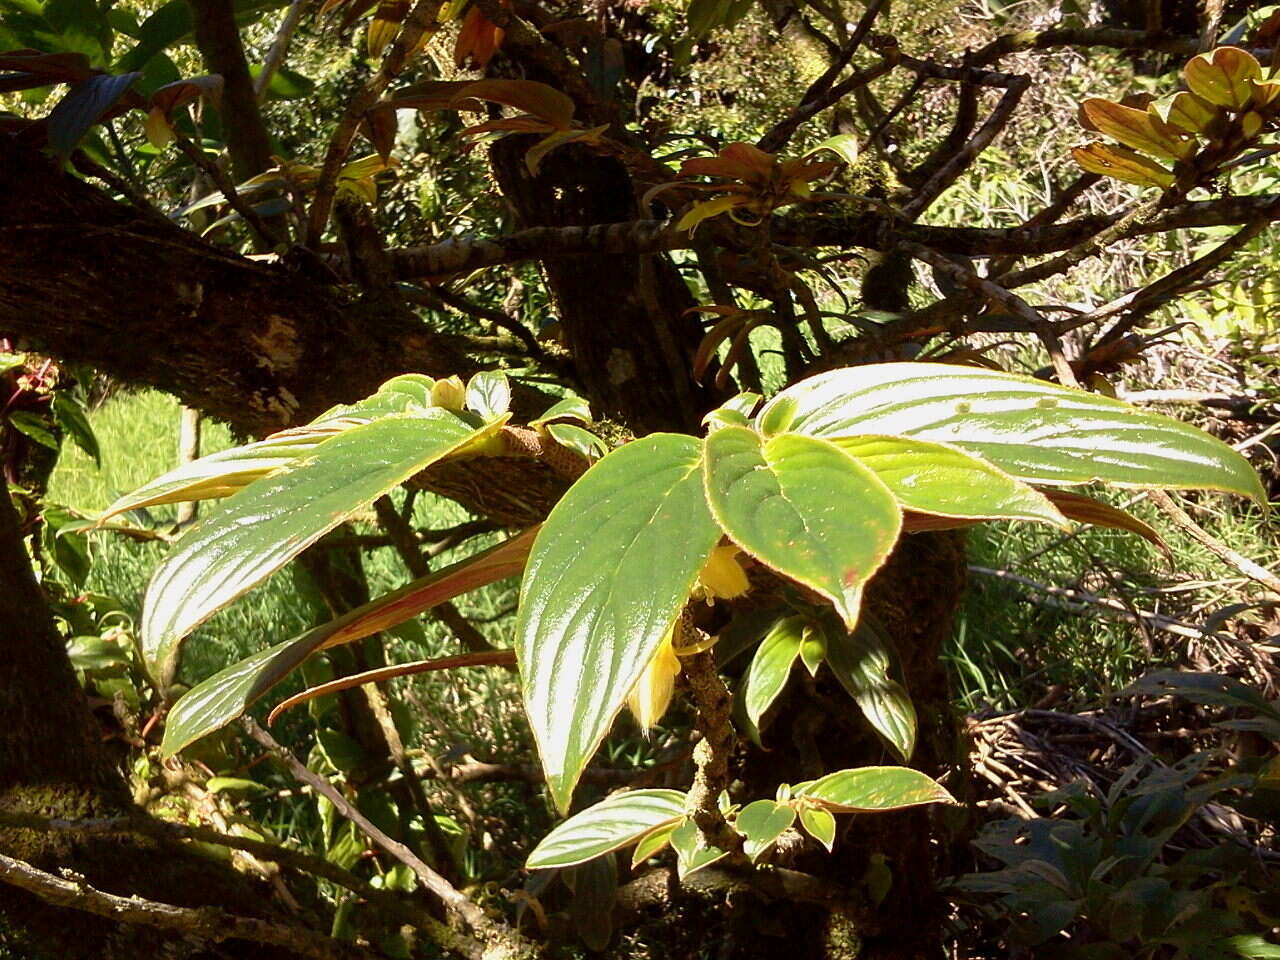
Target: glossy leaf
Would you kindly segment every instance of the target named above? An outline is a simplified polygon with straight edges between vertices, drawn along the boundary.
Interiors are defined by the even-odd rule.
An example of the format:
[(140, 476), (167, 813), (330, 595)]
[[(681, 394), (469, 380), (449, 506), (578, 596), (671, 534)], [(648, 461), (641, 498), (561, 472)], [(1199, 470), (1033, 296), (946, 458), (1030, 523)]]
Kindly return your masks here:
[(953, 446), (902, 437), (854, 436), (833, 439), (837, 446), (863, 463), (887, 486), (903, 509), (940, 516), (986, 519), (1017, 519), (1039, 521), (1066, 528), (1066, 519), (1044, 494), (1010, 476), (992, 465)]
[(1190, 91), (1208, 102), (1218, 106), (1240, 110), (1249, 104), (1253, 90), (1251, 83), (1262, 79), (1261, 66), (1251, 53), (1238, 47), (1224, 46), (1199, 55), (1188, 62), (1183, 71), (1183, 76)]
[(834, 772), (808, 784), (796, 786), (796, 795), (816, 800), (829, 810), (836, 812), (878, 812), (933, 803), (956, 803), (947, 790), (926, 775), (908, 767), (872, 766)]
[(702, 490), (700, 444), (691, 437), (658, 433), (616, 449), (588, 471), (557, 504), (539, 533), (522, 586), (516, 637), (526, 707), (553, 798), (559, 810), (566, 810), (577, 779), (683, 606), (720, 533), (707, 508)]
[(589, 431), (572, 423), (552, 423), (545, 426), (547, 434), (559, 444), (590, 460), (598, 459), (607, 454), (608, 448), (604, 441)]
[(1108, 145), (1100, 143), (1091, 143), (1084, 146), (1072, 148), (1072, 154), (1078, 165), (1086, 171), (1146, 187), (1155, 187), (1166, 189), (1174, 183), (1175, 177), (1169, 170), (1152, 160), (1126, 147)]
[(802, 805), (799, 809), (798, 814), (801, 825), (806, 832), (825, 847), (829, 852), (833, 849), (836, 829), (835, 819), (831, 812), (821, 807)]
[(677, 877), (682, 881), (696, 871), (711, 865), (727, 856), (728, 852), (707, 844), (693, 820), (686, 818), (672, 832), (669, 837), (670, 845), (677, 855)]
[(1154, 113), (1098, 98), (1089, 98), (1082, 103), (1081, 110), (1092, 128), (1128, 147), (1159, 159), (1173, 161), (1185, 159), (1196, 150), (1197, 140), (1185, 131), (1164, 121)]
[(529, 530), (503, 543), (444, 568), (355, 609), (337, 619), (246, 658), (198, 684), (179, 699), (167, 716), (161, 754), (167, 757), (231, 722), (310, 656), (320, 650), (356, 641), (404, 622), (446, 600), (521, 572), (536, 531)]
[(412, 416), (388, 417), (341, 433), (317, 445), (304, 460), (296, 461), (257, 481), (231, 499), (181, 539), (150, 581), (145, 599), (141, 633), (142, 650), (150, 668), (160, 677), (168, 676), (181, 639), (216, 612), (256, 585), (357, 511), (434, 462), (501, 426), (499, 422), (479, 427), (448, 411), (431, 409)]
[(530, 855), (526, 864), (529, 870), (573, 866), (637, 841), (656, 828), (677, 822), (684, 814), (685, 795), (679, 791), (663, 789), (645, 789), (616, 794), (575, 815), (559, 825), (541, 841)]
[(727, 425), (706, 439), (706, 469), (707, 500), (719, 525), (740, 548), (773, 569), (829, 597), (850, 628), (857, 620), (863, 584), (876, 572), (897, 540), (902, 516), (890, 491), (871, 471), (830, 442), (812, 437), (784, 434), (765, 440), (748, 428)]
[(784, 618), (775, 623), (757, 648), (744, 679), (744, 707), (752, 724), (758, 727), (760, 718), (782, 691), (790, 674), (793, 663), (800, 654), (808, 619), (798, 615)]
[(1240, 494), (1264, 503), (1265, 495), (1258, 477), (1241, 454), (1195, 427), (1100, 395), (1067, 388), (1033, 378), (984, 369), (929, 363), (886, 363), (832, 371), (798, 383), (771, 400), (756, 420), (764, 420), (776, 404), (789, 403), (795, 407), (789, 429), (812, 436), (901, 435), (920, 440), (947, 443), (981, 458), (1021, 480), (1052, 485), (1075, 485), (1097, 480), (1124, 487), (1205, 488)]
[(889, 744), (900, 761), (907, 762), (913, 751), (917, 733), (917, 716), (907, 691), (888, 675), (893, 659), (890, 642), (872, 620), (864, 618), (852, 632), (847, 632), (834, 622), (826, 623), (826, 662), (841, 684), (855, 701), (868, 721)]
[(648, 832), (637, 842), (632, 855), (631, 866), (633, 870), (645, 861), (659, 853), (669, 845), (671, 834), (679, 824), (678, 820), (657, 827)]
[(749, 804), (738, 813), (733, 825), (735, 830), (744, 837), (743, 851), (753, 863), (769, 849), (782, 833), (792, 825), (796, 818), (796, 811), (791, 807), (766, 799), (760, 799)]
[(509, 411), (511, 398), (511, 388), (507, 376), (499, 371), (483, 371), (472, 376), (467, 385), (465, 402), (466, 408), (486, 419), (491, 419)]
[(560, 400), (534, 420), (529, 421), (529, 426), (535, 427), (559, 420), (565, 420), (576, 421), (582, 424), (590, 424), (592, 420), (589, 406), (586, 400), (577, 396), (571, 396)]

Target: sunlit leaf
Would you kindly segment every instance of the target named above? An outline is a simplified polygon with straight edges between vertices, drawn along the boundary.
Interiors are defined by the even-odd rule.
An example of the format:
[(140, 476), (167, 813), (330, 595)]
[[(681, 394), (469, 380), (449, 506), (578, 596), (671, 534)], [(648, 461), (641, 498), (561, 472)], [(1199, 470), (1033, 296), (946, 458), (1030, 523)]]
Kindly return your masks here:
[(773, 625), (758, 647), (744, 677), (745, 688), (743, 694), (744, 707), (752, 724), (758, 727), (760, 718), (783, 690), (795, 659), (799, 656), (804, 637), (804, 630), (809, 621), (806, 617), (796, 615), (784, 618)]
[(1183, 76), (1190, 91), (1210, 103), (1237, 110), (1249, 105), (1253, 90), (1251, 82), (1262, 80), (1261, 66), (1251, 53), (1238, 47), (1224, 46), (1196, 56), (1184, 67)]
[(561, 810), (567, 809), (577, 779), (683, 606), (720, 533), (707, 508), (702, 490), (700, 444), (691, 437), (658, 433), (616, 449), (588, 471), (555, 506), (539, 534), (522, 586), (516, 637), (525, 703), (553, 798)]
[(839, 134), (823, 141), (804, 154), (806, 159), (825, 150), (834, 153), (849, 165), (856, 163), (859, 153), (859, 144), (856, 136), (852, 134)]
[(949, 443), (1024, 481), (1054, 485), (1076, 485), (1097, 480), (1124, 487), (1199, 488), (1231, 492), (1266, 502), (1261, 482), (1245, 458), (1225, 444), (1189, 424), (1130, 406), (1122, 401), (1018, 375), (948, 364), (884, 363), (832, 371), (797, 383), (771, 400), (756, 418), (764, 422), (776, 405), (792, 406), (791, 430), (813, 436), (902, 435), (924, 441)]
[(718, 523), (739, 547), (768, 566), (829, 598), (850, 628), (857, 620), (863, 584), (875, 573), (895, 544), (901, 525), (901, 513), (890, 491), (871, 471), (830, 442), (815, 438), (784, 433), (767, 440), (746, 427), (727, 426), (710, 434), (706, 441), (706, 470), (707, 500)]
[(540, 842), (527, 859), (527, 869), (543, 869), (569, 866), (580, 863), (635, 842), (656, 828), (677, 822), (684, 814), (685, 795), (679, 791), (666, 789), (644, 789), (616, 794), (575, 815), (558, 826)]
[(833, 849), (835, 837), (836, 825), (834, 817), (831, 812), (821, 807), (802, 805), (799, 809), (799, 818), (801, 825), (807, 833), (824, 846), (829, 852)]
[(952, 446), (910, 438), (863, 435), (837, 438), (832, 442), (867, 466), (887, 486), (903, 509), (942, 516), (988, 519), (1018, 519), (1044, 522), (1063, 527), (1068, 526), (1061, 512), (1040, 492), (984, 461)]
[(1162, 549), (1166, 548), (1164, 541), (1154, 529), (1140, 519), (1125, 511), (1098, 500), (1062, 490), (1044, 490), (1047, 498), (1069, 519), (1096, 526), (1125, 530), (1137, 534)]
[(217, 611), (253, 587), (357, 511), (419, 471), (484, 434), (500, 428), (500, 422), (478, 426), (448, 411), (431, 409), (411, 415), (389, 417), (344, 431), (318, 444), (309, 454), (248, 485), (182, 538), (154, 574), (147, 589), (141, 632), (142, 649), (150, 668), (162, 677), (169, 674), (180, 640)]
[(671, 834), (679, 823), (678, 820), (657, 827), (643, 836), (637, 843), (633, 853), (631, 864), (633, 870), (650, 858), (655, 856), (669, 845)]
[(934, 803), (956, 803), (948, 791), (925, 774), (907, 767), (883, 766), (871, 766), (833, 772), (808, 784), (795, 786), (795, 795), (818, 801), (829, 810), (836, 812), (878, 812)]
[(1079, 166), (1088, 172), (1110, 177), (1141, 186), (1168, 188), (1174, 183), (1175, 177), (1169, 170), (1152, 160), (1126, 147), (1105, 145), (1101, 143), (1091, 143), (1085, 146), (1072, 148), (1072, 154)]
[(482, 371), (472, 376), (467, 385), (465, 399), (466, 408), (486, 419), (491, 419), (508, 412), (511, 400), (511, 388), (507, 376), (499, 371)]
[(1173, 161), (1184, 159), (1194, 152), (1198, 142), (1190, 134), (1162, 120), (1154, 113), (1098, 98), (1089, 98), (1080, 107), (1094, 129), (1128, 147), (1157, 158)]
[(483, 552), (445, 567), (353, 610), (339, 618), (255, 654), (206, 679), (181, 697), (168, 714), (161, 751), (166, 757), (230, 723), (316, 651), (355, 641), (391, 628), (451, 598), (519, 573), (523, 567), (535, 533), (532, 529)]
[(692, 818), (687, 818), (674, 829), (669, 836), (669, 843), (677, 855), (677, 876), (682, 881), (696, 871), (711, 865), (727, 856), (728, 852), (707, 844)]
[(692, 207), (684, 214), (676, 225), (676, 229), (681, 231), (688, 230), (692, 231), (704, 220), (711, 218), (747, 202), (746, 197), (730, 194), (699, 202)]
[(744, 837), (743, 851), (753, 863), (770, 848), (782, 833), (790, 827), (796, 818), (796, 811), (792, 808), (767, 799), (762, 799), (750, 803), (740, 811), (733, 823), (734, 829)]

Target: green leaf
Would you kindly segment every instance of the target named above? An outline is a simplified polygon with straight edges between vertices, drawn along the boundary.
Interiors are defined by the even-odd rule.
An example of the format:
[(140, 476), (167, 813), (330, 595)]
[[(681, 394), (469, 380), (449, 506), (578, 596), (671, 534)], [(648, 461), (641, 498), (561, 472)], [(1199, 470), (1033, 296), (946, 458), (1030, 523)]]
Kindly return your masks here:
[(158, 678), (170, 676), (181, 639), (220, 609), (235, 600), (360, 509), (432, 463), (500, 427), (499, 421), (479, 428), (449, 411), (431, 408), (416, 415), (391, 417), (350, 429), (319, 444), (306, 456), (255, 482), (229, 500), (183, 538), (151, 578), (145, 599), (140, 640), (144, 657)]
[(613, 916), (618, 890), (616, 860), (610, 853), (570, 868), (561, 875), (574, 894), (569, 909), (577, 933), (589, 950), (599, 953), (607, 947), (613, 935)]
[(869, 434), (899, 436), (954, 445), (1023, 480), (1054, 485), (1074, 485), (1099, 480), (1125, 487), (1202, 488), (1236, 493), (1265, 503), (1265, 494), (1257, 475), (1238, 452), (1193, 426), (1105, 397), (1014, 374), (947, 364), (887, 363), (836, 370), (802, 381), (775, 397), (759, 414), (758, 424), (768, 418), (776, 404), (795, 404), (790, 430), (812, 436), (843, 437)]
[(869, 468), (890, 490), (903, 509), (939, 516), (987, 519), (1017, 519), (1041, 521), (1065, 528), (1069, 523), (1044, 494), (991, 465), (952, 446), (907, 438), (906, 437), (864, 436), (835, 438), (834, 443)]
[(741, 810), (734, 822), (734, 829), (744, 837), (743, 851), (754, 863), (796, 819), (796, 811), (790, 807), (765, 798), (751, 803)]
[(729, 852), (707, 845), (701, 833), (692, 819), (686, 818), (670, 834), (669, 843), (677, 855), (677, 877), (682, 881), (696, 871), (710, 865), (727, 856)]
[(1255, 934), (1244, 934), (1226, 938), (1222, 941), (1222, 945), (1236, 955), (1247, 960), (1280, 960), (1280, 944), (1270, 942)]
[(917, 716), (907, 691), (888, 675), (893, 660), (891, 643), (870, 618), (864, 618), (852, 632), (848, 632), (832, 619), (826, 626), (826, 662), (841, 684), (857, 703), (868, 721), (889, 744), (899, 759), (905, 763), (912, 755), (917, 733)]
[(7, 420), (10, 426), (43, 446), (56, 451), (59, 447), (58, 440), (49, 429), (45, 418), (30, 411), (16, 411), (8, 415)]
[(716, 519), (735, 544), (768, 566), (830, 598), (849, 627), (857, 622), (863, 585), (881, 565), (893, 547), (901, 526), (901, 514), (890, 491), (870, 470), (826, 440), (784, 433), (765, 441), (751, 429), (727, 425), (706, 438), (706, 498)]
[(497, 371), (482, 371), (471, 377), (466, 387), (465, 404), (468, 409), (486, 419), (492, 419), (508, 412), (511, 399), (511, 389), (509, 381), (505, 374)]
[(525, 703), (554, 802), (566, 811), (577, 779), (681, 610), (720, 533), (705, 503), (700, 475), (701, 444), (686, 435), (656, 434), (618, 448), (589, 470), (555, 506), (537, 537), (522, 586), (515, 640)]
[(802, 826), (806, 832), (831, 852), (834, 845), (836, 825), (833, 814), (824, 808), (804, 805), (800, 807), (798, 815)]
[(12, 369), (23, 367), (26, 362), (25, 358), (19, 354), (0, 352), (0, 375)]
[(119, 644), (94, 636), (77, 636), (68, 641), (66, 649), (69, 658), (74, 669), (87, 672), (110, 671), (122, 671), (128, 667), (129, 657)]
[(806, 785), (796, 785), (795, 794), (818, 801), (829, 810), (836, 812), (877, 812), (933, 803), (955, 803), (954, 798), (940, 785), (924, 774), (907, 767), (885, 766), (870, 766), (834, 772)]
[(672, 822), (656, 827), (644, 835), (637, 843), (632, 856), (631, 866), (633, 870), (646, 860), (656, 855), (662, 850), (669, 845), (671, 835), (680, 821), (672, 821)]
[(800, 658), (811, 676), (816, 676), (817, 672), (827, 655), (827, 647), (825, 635), (822, 631), (810, 629), (805, 631), (800, 650)]
[(678, 821), (684, 814), (685, 795), (679, 791), (664, 789), (645, 789), (616, 794), (566, 820), (543, 839), (529, 856), (526, 866), (530, 869), (565, 867), (585, 862), (636, 841), (658, 828)]
[(75, 400), (63, 392), (56, 392), (53, 397), (52, 408), (56, 420), (65, 432), (80, 449), (93, 459), (96, 466), (101, 467), (101, 460), (99, 444), (82, 406)]
[(859, 152), (859, 146), (857, 138), (854, 134), (840, 134), (823, 141), (805, 153), (805, 159), (825, 150), (834, 153), (847, 164), (856, 164)]
[(545, 426), (547, 432), (556, 442), (588, 459), (598, 459), (607, 454), (608, 448), (604, 441), (591, 432), (571, 423), (552, 423)]
[(776, 622), (758, 646), (744, 678), (745, 687), (743, 695), (745, 711), (752, 724), (758, 728), (760, 718), (783, 690), (796, 657), (800, 654), (808, 619), (797, 615), (784, 618)]
[(181, 697), (168, 713), (161, 750), (165, 758), (230, 723), (317, 650), (356, 641), (399, 624), (450, 598), (521, 572), (534, 535), (532, 530), (412, 582), (402, 588), (359, 607), (337, 619), (261, 651), (204, 680)]
[(584, 424), (590, 424), (592, 420), (589, 405), (585, 400), (577, 396), (569, 396), (560, 400), (547, 410), (539, 417), (529, 422), (529, 426), (535, 427), (558, 420), (574, 420)]

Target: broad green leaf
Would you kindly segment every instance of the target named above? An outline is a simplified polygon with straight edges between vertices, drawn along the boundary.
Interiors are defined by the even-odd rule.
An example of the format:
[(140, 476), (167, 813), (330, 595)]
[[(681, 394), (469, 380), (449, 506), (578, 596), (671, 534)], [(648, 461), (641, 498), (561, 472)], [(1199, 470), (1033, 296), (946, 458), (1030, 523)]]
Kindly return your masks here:
[(170, 676), (181, 639), (216, 612), (252, 588), (357, 511), (424, 468), (480, 437), (501, 427), (500, 421), (480, 427), (448, 411), (432, 409), (413, 415), (390, 417), (347, 430), (319, 444), (306, 456), (253, 483), (228, 501), (179, 541), (174, 550), (154, 574), (147, 589), (141, 631), (142, 651), (150, 669), (160, 678)]
[(786, 433), (765, 440), (748, 428), (727, 425), (706, 439), (706, 498), (719, 525), (739, 547), (768, 566), (830, 598), (849, 627), (857, 622), (863, 585), (881, 565), (895, 543), (901, 526), (901, 513), (890, 491), (870, 470), (826, 440)]
[(728, 852), (707, 844), (692, 818), (685, 818), (672, 832), (669, 837), (670, 844), (677, 855), (677, 877), (682, 881), (694, 872), (710, 865), (727, 856)]
[(19, 354), (9, 353), (0, 351), (0, 375), (9, 370), (25, 366), (26, 361), (25, 357)]
[(499, 371), (482, 371), (471, 377), (467, 385), (465, 404), (468, 409), (486, 419), (492, 419), (508, 412), (511, 399), (511, 388), (507, 376)]
[(833, 812), (875, 812), (940, 802), (949, 803), (955, 802), (946, 789), (924, 774), (907, 767), (871, 766), (834, 772), (806, 785), (796, 787), (796, 795), (816, 800)]
[(590, 460), (599, 459), (609, 451), (604, 441), (589, 431), (572, 423), (552, 423), (545, 426), (547, 433), (559, 444)]
[(829, 852), (833, 849), (835, 837), (836, 825), (833, 814), (824, 808), (802, 805), (799, 810), (798, 814), (800, 822), (806, 832), (825, 847)]
[(526, 866), (530, 869), (565, 867), (584, 862), (637, 841), (656, 828), (677, 822), (684, 814), (685, 795), (679, 791), (664, 789), (645, 789), (616, 794), (566, 820), (543, 839), (529, 856)]
[(750, 426), (750, 416), (762, 398), (759, 394), (744, 392), (738, 394), (704, 417), (702, 423), (711, 431), (727, 426)]
[(744, 678), (744, 706), (751, 723), (758, 727), (760, 718), (783, 690), (796, 657), (800, 654), (808, 619), (798, 615), (784, 618), (775, 623), (758, 646)]
[(573, 898), (569, 906), (569, 912), (578, 936), (592, 953), (603, 951), (612, 939), (614, 909), (617, 900), (618, 882), (616, 859), (611, 852), (565, 870), (560, 876), (573, 893)]
[(686, 435), (656, 434), (615, 449), (579, 479), (552, 511), (537, 538), (523, 582), (516, 631), (516, 646), (523, 682), (523, 696), (553, 799), (560, 810), (566, 810), (578, 777), (675, 620), (720, 534), (704, 500), (701, 477), (701, 444)]
[(260, 441), (213, 454), (180, 466), (117, 500), (98, 519), (98, 526), (115, 515), (137, 508), (169, 503), (228, 497), (311, 451), (320, 443), (339, 433), (381, 417), (431, 409), (430, 394), (434, 379), (421, 375), (411, 374), (394, 378), (384, 383), (375, 394), (357, 403), (334, 406), (305, 426), (280, 431)]
[(1041, 521), (1064, 527), (1069, 526), (1060, 511), (1040, 492), (989, 464), (952, 446), (902, 437), (870, 436), (837, 437), (833, 442), (868, 467), (888, 487), (903, 509), (939, 516), (990, 519), (1017, 519)]
[(754, 863), (796, 819), (796, 812), (793, 808), (767, 799), (761, 799), (751, 803), (741, 810), (734, 822), (734, 829), (744, 837), (743, 852)]
[(1053, 485), (1075, 485), (1097, 480), (1127, 487), (1204, 488), (1240, 494), (1264, 503), (1265, 495), (1257, 475), (1238, 452), (1191, 425), (1129, 406), (1118, 400), (1014, 374), (947, 364), (887, 363), (831, 371), (798, 383), (771, 400), (757, 419), (763, 422), (775, 404), (793, 403), (796, 411), (789, 429), (812, 436), (835, 437), (878, 434), (951, 444), (1022, 480)]
[(892, 662), (891, 644), (872, 620), (865, 617), (851, 633), (832, 620), (826, 624), (826, 662), (841, 684), (855, 701), (869, 722), (889, 744), (899, 759), (906, 763), (912, 754), (917, 734), (917, 716), (907, 691), (888, 675)]
[(198, 684), (179, 699), (167, 715), (161, 755), (168, 757), (231, 722), (316, 651), (355, 641), (397, 625), (446, 600), (516, 574), (522, 569), (535, 532), (530, 530), (485, 551), (427, 575), (351, 611), (337, 619), (246, 658)]
[(90, 457), (100, 469), (101, 465), (100, 448), (95, 434), (81, 405), (64, 392), (56, 392), (53, 397), (52, 408), (56, 420), (65, 432), (80, 449)]
[(590, 424), (592, 420), (588, 403), (580, 397), (570, 396), (560, 400), (547, 410), (539, 417), (529, 422), (529, 426), (535, 427), (558, 420), (575, 420), (582, 424)]
[(119, 644), (96, 636), (76, 636), (67, 642), (67, 654), (74, 669), (81, 671), (124, 671), (129, 663), (129, 657)]
[(48, 427), (47, 420), (40, 415), (26, 410), (21, 410), (9, 414), (6, 419), (8, 424), (34, 441), (50, 449), (55, 450), (59, 448), (58, 440)]
[(631, 866), (633, 870), (648, 859), (656, 855), (669, 845), (671, 835), (680, 821), (672, 821), (672, 822), (656, 827), (644, 835), (637, 843), (632, 856)]

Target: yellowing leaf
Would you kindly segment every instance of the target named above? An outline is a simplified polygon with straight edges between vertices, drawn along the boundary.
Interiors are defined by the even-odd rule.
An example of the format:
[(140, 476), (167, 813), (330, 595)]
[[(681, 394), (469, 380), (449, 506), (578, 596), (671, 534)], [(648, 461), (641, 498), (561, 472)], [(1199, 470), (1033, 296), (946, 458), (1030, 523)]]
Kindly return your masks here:
[(702, 221), (713, 217), (739, 206), (743, 206), (749, 201), (744, 197), (732, 194), (714, 198), (697, 203), (685, 213), (677, 224), (677, 230), (688, 230), (692, 232)]
[(1162, 120), (1158, 115), (1101, 99), (1091, 98), (1083, 102), (1081, 109), (1094, 129), (1129, 147), (1155, 157), (1170, 160), (1184, 159), (1195, 151), (1197, 141), (1190, 134)]
[(1238, 110), (1248, 105), (1253, 93), (1252, 81), (1262, 80), (1261, 66), (1251, 53), (1237, 47), (1225, 46), (1197, 56), (1188, 62), (1183, 72), (1184, 80), (1191, 91), (1205, 100), (1216, 105)]
[(1091, 143), (1086, 146), (1073, 148), (1072, 153), (1075, 160), (1084, 170), (1142, 186), (1152, 186), (1166, 189), (1172, 185), (1175, 178), (1169, 170), (1131, 149), (1105, 145), (1101, 143)]
[(729, 599), (740, 596), (748, 591), (750, 585), (744, 570), (735, 558), (739, 552), (737, 548), (732, 546), (718, 546), (713, 551), (698, 578), (699, 589), (708, 596)]

